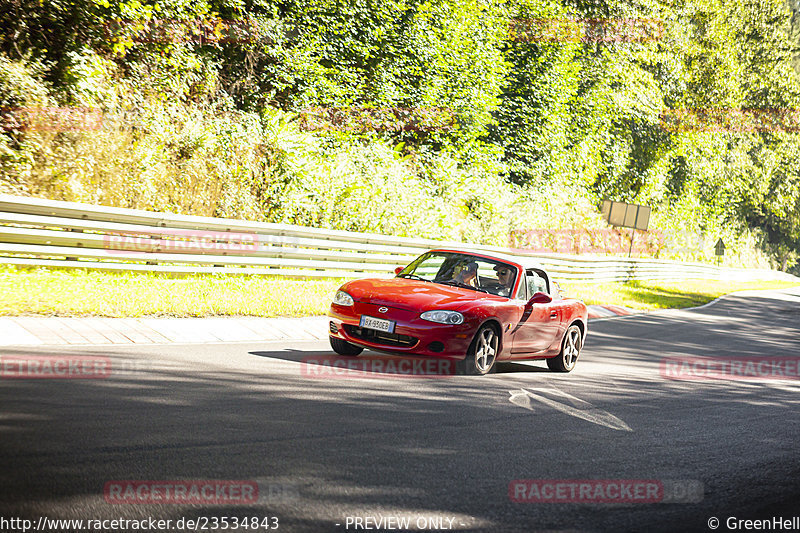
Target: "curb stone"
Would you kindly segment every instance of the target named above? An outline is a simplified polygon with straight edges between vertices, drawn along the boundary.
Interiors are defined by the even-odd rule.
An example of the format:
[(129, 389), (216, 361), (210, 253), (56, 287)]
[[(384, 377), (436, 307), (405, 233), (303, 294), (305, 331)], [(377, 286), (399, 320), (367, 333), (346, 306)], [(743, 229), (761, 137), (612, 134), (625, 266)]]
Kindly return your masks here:
[[(117, 318), (95, 317), (70, 318), (25, 316), (21, 317), (0, 317), (0, 346), (95, 345), (111, 345), (236, 342), (311, 341), (327, 339), (328, 317), (322, 316), (293, 318), (221, 317), (197, 318)], [(593, 306), (589, 306), (589, 319), (606, 318), (635, 314), (636, 310), (615, 306)]]

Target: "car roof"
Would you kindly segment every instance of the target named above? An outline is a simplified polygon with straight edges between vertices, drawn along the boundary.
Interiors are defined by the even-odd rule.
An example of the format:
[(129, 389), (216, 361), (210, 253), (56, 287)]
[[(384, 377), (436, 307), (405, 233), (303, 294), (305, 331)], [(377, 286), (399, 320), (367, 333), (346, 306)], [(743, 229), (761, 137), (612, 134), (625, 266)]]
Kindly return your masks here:
[(461, 250), (449, 248), (442, 248), (440, 249), (432, 249), (431, 252), (448, 252), (483, 256), (499, 260), (505, 262), (513, 264), (526, 270), (532, 268), (536, 268), (548, 272), (545, 268), (532, 257), (516, 256), (499, 252), (475, 250)]

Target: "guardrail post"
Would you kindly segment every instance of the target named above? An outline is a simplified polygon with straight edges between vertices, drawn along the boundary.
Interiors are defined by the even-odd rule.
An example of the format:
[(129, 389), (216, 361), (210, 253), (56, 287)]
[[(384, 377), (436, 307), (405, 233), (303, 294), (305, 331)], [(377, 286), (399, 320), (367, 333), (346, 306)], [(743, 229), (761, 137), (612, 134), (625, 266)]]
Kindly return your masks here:
[(636, 280), (637, 276), (636, 268), (637, 270), (637, 265), (636, 260), (628, 259), (627, 264), (628, 262), (627, 276), (626, 283), (631, 281)]

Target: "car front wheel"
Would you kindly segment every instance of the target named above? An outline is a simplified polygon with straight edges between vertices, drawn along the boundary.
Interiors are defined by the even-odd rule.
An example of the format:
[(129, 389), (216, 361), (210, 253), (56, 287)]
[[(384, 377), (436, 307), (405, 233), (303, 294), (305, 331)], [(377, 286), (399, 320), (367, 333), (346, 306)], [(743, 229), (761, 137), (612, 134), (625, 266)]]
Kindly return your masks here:
[(337, 354), (345, 356), (356, 356), (360, 354), (364, 349), (336, 337), (329, 337), (331, 347)]
[(563, 372), (570, 372), (575, 366), (581, 350), (582, 342), (582, 336), (580, 328), (574, 324), (568, 328), (563, 340), (561, 350), (558, 356), (546, 360), (550, 371)]
[(460, 362), (460, 373), (468, 375), (484, 375), (493, 371), (495, 364), (499, 340), (495, 329), (489, 325), (484, 325), (478, 331), (469, 348), (466, 356), (464, 360)]

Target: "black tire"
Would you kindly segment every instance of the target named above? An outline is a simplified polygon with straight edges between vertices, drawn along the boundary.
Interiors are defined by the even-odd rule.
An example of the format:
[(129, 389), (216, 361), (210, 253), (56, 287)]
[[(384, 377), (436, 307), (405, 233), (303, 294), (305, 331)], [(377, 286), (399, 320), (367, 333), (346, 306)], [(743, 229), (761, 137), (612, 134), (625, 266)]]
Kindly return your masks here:
[(569, 372), (575, 368), (582, 346), (582, 334), (578, 325), (574, 324), (567, 329), (561, 344), (561, 350), (558, 356), (546, 360), (548, 366), (551, 371), (560, 372)]
[(363, 348), (352, 344), (336, 337), (329, 337), (330, 344), (332, 348), (337, 354), (345, 356), (356, 356), (360, 354), (363, 350)]
[(466, 356), (463, 360), (458, 362), (457, 367), (460, 374), (467, 375), (485, 375), (494, 371), (499, 343), (499, 339), (496, 329), (490, 325), (486, 324), (479, 329), (470, 345)]

